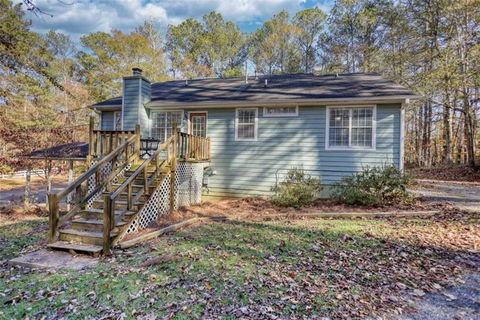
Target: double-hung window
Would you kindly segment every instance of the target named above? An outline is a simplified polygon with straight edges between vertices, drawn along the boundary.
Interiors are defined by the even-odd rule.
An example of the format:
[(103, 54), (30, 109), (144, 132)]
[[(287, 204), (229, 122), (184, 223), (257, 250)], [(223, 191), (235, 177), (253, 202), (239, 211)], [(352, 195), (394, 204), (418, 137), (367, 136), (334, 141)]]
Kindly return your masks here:
[(235, 127), (235, 140), (240, 141), (257, 141), (258, 123), (258, 108), (236, 108)]
[(183, 111), (152, 111), (151, 116), (151, 133), (152, 137), (163, 142), (173, 135), (173, 128), (174, 124), (177, 128), (181, 128), (182, 125)]
[(375, 149), (376, 111), (375, 106), (363, 106), (359, 107), (327, 107), (326, 149)]

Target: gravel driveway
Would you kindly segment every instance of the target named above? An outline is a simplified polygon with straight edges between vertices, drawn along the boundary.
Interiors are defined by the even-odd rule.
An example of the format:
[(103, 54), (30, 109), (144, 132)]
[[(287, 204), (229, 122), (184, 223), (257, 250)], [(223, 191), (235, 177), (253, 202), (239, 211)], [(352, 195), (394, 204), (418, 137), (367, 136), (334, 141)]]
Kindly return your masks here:
[(414, 306), (418, 311), (415, 313), (404, 315), (398, 318), (400, 320), (432, 320), (430, 319), (440, 320), (455, 319), (476, 320), (480, 319), (480, 274), (477, 273), (468, 275), (465, 279), (463, 284), (450, 288), (439, 293), (430, 293), (425, 295), (422, 299), (417, 301)]
[[(437, 293), (428, 293), (420, 299), (415, 301), (413, 306), (417, 311), (409, 314), (403, 315), (397, 318), (399, 320), (428, 320), (432, 319), (439, 320), (455, 319), (476, 320), (480, 320), (480, 272), (477, 271), (465, 277), (464, 283), (441, 291)], [(480, 216), (480, 183), (427, 180), (417, 180), (418, 184), (413, 192), (424, 199), (434, 202), (448, 202), (459, 209), (478, 213)], [(472, 261), (472, 265), (480, 267), (480, 259), (476, 259), (476, 261)]]
[[(4, 206), (8, 206), (14, 203), (22, 203), (25, 193), (24, 185), (19, 186), (15, 186), (9, 189), (0, 190), (0, 207)], [(46, 185), (43, 183), (33, 183), (31, 189), (32, 199), (34, 203), (40, 204), (44, 204), (46, 201), (47, 192), (46, 191)], [(64, 181), (54, 181), (52, 184), (52, 192), (58, 192), (64, 189), (68, 184)], [(0, 180), (0, 183), (4, 183), (6, 181)]]
[(443, 202), (447, 201), (459, 209), (480, 213), (480, 183), (466, 182), (438, 181), (436, 180), (417, 180), (418, 186), (412, 191), (417, 195), (427, 200)]

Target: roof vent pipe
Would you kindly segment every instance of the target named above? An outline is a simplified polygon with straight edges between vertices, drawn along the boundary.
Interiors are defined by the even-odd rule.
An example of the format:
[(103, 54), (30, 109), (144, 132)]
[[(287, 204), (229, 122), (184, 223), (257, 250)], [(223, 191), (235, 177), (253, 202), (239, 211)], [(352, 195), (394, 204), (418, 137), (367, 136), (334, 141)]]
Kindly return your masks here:
[(142, 69), (135, 67), (136, 68), (132, 68), (133, 77), (134, 76), (141, 76), (142, 74)]
[(268, 84), (268, 79), (265, 79), (264, 86), (264, 88), (267, 88)]
[(185, 86), (188, 86), (188, 79), (185, 79)]

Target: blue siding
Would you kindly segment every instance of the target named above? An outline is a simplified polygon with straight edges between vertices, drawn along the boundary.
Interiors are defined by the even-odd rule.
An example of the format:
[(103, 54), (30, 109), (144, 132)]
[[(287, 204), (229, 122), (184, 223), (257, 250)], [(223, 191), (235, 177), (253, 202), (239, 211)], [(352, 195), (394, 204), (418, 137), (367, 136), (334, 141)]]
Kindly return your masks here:
[(139, 87), (140, 85), (140, 78), (128, 77), (130, 78), (124, 78), (123, 91), (123, 130), (134, 130), (136, 125), (138, 122), (138, 108), (140, 101)]
[(149, 114), (145, 106), (146, 103), (150, 102), (151, 98), (151, 86), (149, 82), (142, 78), (141, 83), (141, 103), (139, 106), (139, 121), (141, 128), (141, 133), (143, 137), (149, 137), (150, 135), (150, 127)]
[(137, 123), (140, 124), (142, 137), (145, 137), (149, 135), (149, 115), (144, 105), (150, 101), (151, 95), (151, 86), (149, 81), (139, 77), (124, 77), (123, 110), (123, 126), (124, 130), (134, 130)]
[(367, 166), (381, 165), (385, 163), (394, 163), (398, 168), (400, 161), (400, 105), (377, 105), (376, 150), (352, 150), (342, 151), (325, 150), (325, 132), (326, 108), (322, 106), (308, 107), (299, 107), (299, 117), (263, 117), (263, 108), (259, 108), (258, 129), (258, 141), (235, 141), (235, 109), (208, 109), (208, 134), (212, 140), (212, 160), (211, 165), (218, 174), (210, 178), (209, 187), (212, 194), (240, 194), (244, 195), (268, 193), (276, 180), (276, 174), (280, 179), (291, 167), (301, 167), (307, 170), (312, 170), (311, 174), (320, 176), (322, 183), (328, 185)]
[(102, 113), (101, 111), (101, 130), (113, 130), (114, 128), (114, 112), (107, 111), (103, 111)]

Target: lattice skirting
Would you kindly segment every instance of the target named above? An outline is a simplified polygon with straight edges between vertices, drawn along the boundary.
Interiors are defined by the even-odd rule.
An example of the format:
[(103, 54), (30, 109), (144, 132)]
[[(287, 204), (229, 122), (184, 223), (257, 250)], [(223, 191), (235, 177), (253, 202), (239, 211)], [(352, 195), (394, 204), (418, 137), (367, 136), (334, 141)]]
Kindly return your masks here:
[(168, 175), (160, 184), (155, 190), (148, 200), (135, 217), (130, 223), (126, 233), (131, 233), (143, 229), (147, 227), (160, 216), (168, 214), (170, 207), (170, 178)]
[[(203, 174), (204, 164), (200, 163), (190, 163), (178, 162), (175, 178), (174, 195), (174, 206), (176, 209), (183, 206), (188, 206), (201, 203)], [(120, 235), (116, 242), (121, 241), (124, 235), (141, 230), (147, 227), (161, 216), (169, 214), (170, 206), (170, 176), (167, 176), (155, 190), (142, 208), (129, 224), (127, 231)]]
[(177, 208), (201, 203), (202, 195), (202, 188), (204, 164), (202, 163), (194, 163), (180, 162), (177, 167), (175, 183), (175, 207)]

